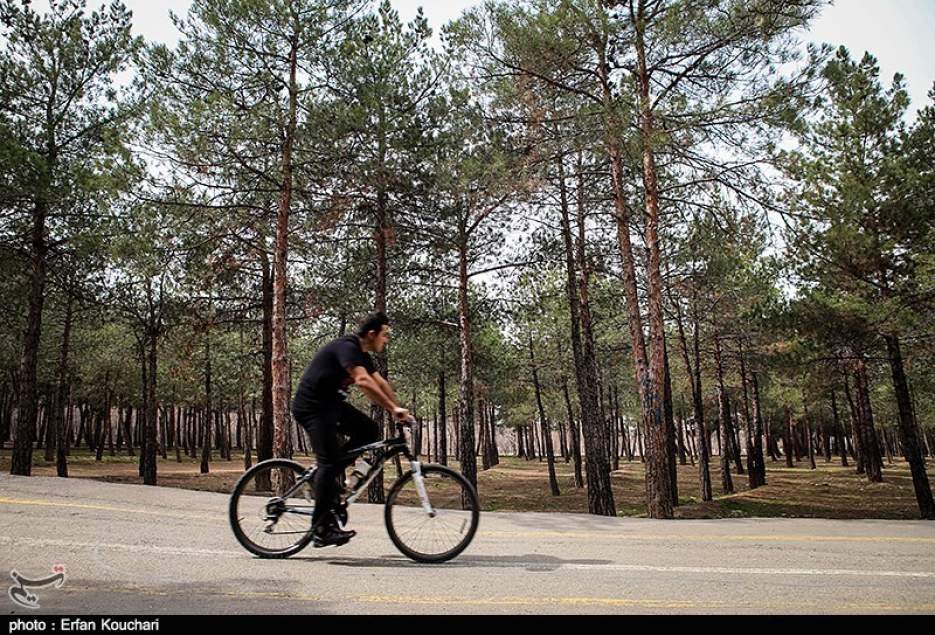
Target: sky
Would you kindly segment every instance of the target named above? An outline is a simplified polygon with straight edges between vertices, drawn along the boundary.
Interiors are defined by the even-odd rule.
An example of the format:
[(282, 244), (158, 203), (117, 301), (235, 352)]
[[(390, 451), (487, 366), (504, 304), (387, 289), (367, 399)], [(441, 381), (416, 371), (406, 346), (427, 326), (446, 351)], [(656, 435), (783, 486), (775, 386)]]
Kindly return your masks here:
[[(866, 50), (878, 58), (885, 84), (889, 84), (894, 74), (900, 72), (905, 75), (914, 111), (926, 102), (928, 92), (935, 82), (935, 0), (835, 0), (813, 24), (804, 40), (848, 46), (854, 58), (860, 58)], [(172, 44), (177, 40), (178, 35), (169, 17), (170, 10), (182, 15), (188, 8), (191, 0), (123, 0), (134, 13), (134, 30), (147, 39)], [(465, 9), (482, 4), (482, 0), (391, 0), (404, 20), (410, 20), (421, 5), (437, 39), (440, 27), (458, 16)], [(38, 1), (33, 3), (38, 10), (45, 10), (46, 2)], [(101, 0), (89, 0), (92, 7), (101, 4)]]

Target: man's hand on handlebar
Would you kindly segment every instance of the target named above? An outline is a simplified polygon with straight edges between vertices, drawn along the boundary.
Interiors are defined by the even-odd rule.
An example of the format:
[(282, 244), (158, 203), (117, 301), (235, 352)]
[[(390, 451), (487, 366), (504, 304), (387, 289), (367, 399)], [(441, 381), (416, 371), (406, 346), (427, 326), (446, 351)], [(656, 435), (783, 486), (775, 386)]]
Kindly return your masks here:
[(413, 420), (409, 410), (401, 407), (397, 407), (393, 409), (393, 416), (396, 421), (401, 422), (410, 422)]

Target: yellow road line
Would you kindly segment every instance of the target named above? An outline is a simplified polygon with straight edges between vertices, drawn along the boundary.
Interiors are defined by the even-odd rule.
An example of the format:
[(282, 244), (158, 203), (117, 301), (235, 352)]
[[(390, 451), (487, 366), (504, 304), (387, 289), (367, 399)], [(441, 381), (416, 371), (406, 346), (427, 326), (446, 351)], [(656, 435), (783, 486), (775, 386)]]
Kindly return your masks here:
[(187, 519), (206, 520), (204, 519), (216, 520), (216, 516), (208, 516), (142, 509), (124, 508), (100, 505), (60, 502), (44, 500), (35, 500), (0, 498), (0, 504), (12, 505), (83, 509), (98, 511), (108, 511), (118, 513), (140, 514), (164, 517)]

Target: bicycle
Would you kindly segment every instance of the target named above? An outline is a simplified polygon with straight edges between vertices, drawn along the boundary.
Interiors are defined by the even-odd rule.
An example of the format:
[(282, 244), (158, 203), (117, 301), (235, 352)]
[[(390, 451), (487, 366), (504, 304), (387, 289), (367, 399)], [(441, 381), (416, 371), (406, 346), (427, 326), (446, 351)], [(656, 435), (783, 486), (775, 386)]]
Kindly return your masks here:
[[(445, 466), (421, 463), (413, 456), (403, 430), (414, 422), (397, 423), (397, 436), (352, 450), (345, 455), (343, 462), (350, 464), (360, 457), (371, 454), (370, 469), (348, 490), (343, 491), (333, 511), (342, 524), (347, 521), (347, 508), (355, 502), (388, 461), (401, 455), (409, 461), (411, 469), (398, 477), (387, 492), (383, 518), (391, 541), (407, 557), (419, 563), (440, 563), (453, 559), (467, 548), (475, 535), (479, 521), (479, 503), (475, 489), (463, 475)], [(235, 536), (246, 550), (262, 558), (286, 558), (303, 550), (313, 539), (311, 520), (315, 505), (313, 485), (317, 466), (306, 468), (290, 459), (272, 459), (256, 464), (242, 476), (234, 487), (229, 504), (229, 519)], [(268, 547), (257, 541), (267, 539), (279, 543)], [(430, 543), (424, 547), (419, 541)]]

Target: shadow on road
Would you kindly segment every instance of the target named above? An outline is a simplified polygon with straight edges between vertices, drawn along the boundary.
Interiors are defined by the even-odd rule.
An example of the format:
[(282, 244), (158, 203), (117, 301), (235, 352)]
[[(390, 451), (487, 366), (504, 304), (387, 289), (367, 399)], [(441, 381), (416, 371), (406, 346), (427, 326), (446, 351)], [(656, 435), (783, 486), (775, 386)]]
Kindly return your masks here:
[(421, 564), (397, 555), (393, 555), (376, 558), (361, 558), (321, 557), (317, 558), (308, 556), (292, 557), (292, 561), (312, 561), (337, 566), (367, 568), (445, 568), (491, 568), (524, 569), (531, 572), (550, 572), (558, 570), (567, 565), (610, 565), (613, 561), (588, 559), (568, 560), (540, 554), (528, 554), (515, 556), (475, 556), (467, 555), (461, 556), (450, 562), (439, 564)]

